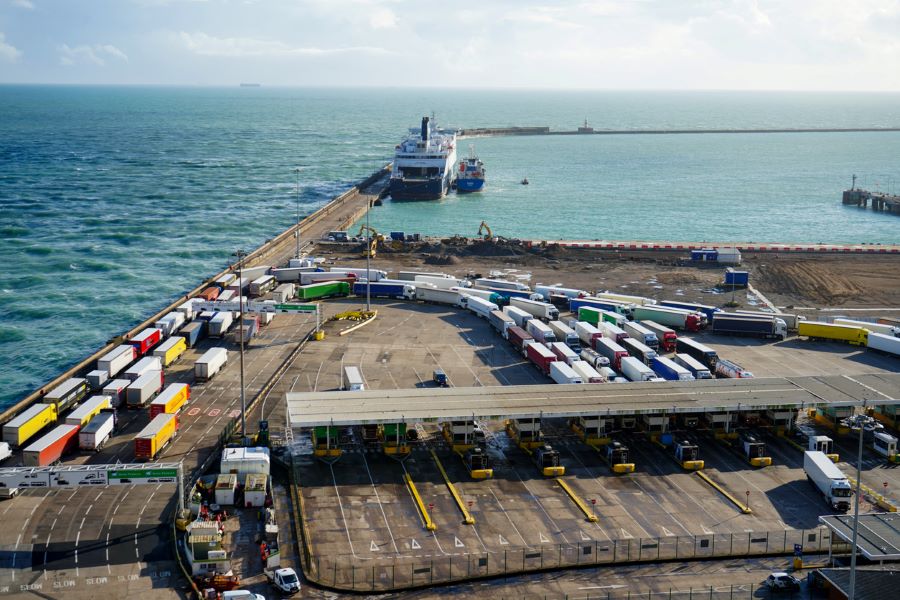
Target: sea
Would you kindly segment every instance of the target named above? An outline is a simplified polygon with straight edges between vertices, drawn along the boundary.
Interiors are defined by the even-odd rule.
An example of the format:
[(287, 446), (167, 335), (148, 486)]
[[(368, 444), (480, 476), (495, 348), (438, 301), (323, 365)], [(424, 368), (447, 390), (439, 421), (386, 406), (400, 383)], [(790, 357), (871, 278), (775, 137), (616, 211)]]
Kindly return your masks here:
[[(849, 128), (900, 127), (900, 94), (876, 93), (508, 91), (444, 89), (391, 89), (239, 87), (0, 86), (0, 408), (8, 406), (222, 268), (237, 249), (253, 249), (390, 160), (395, 144), (427, 114), (446, 127), (544, 126), (572, 131), (586, 119), (596, 129)], [(900, 217), (840, 205), (840, 196), (856, 173), (858, 186), (900, 194), (900, 132), (817, 133), (506, 137), (460, 141), (461, 157), (473, 149), (487, 166), (487, 185), (482, 193), (423, 203), (386, 203), (370, 212), (371, 225), (382, 231), (474, 236), (483, 219), (497, 235), (541, 239), (604, 239), (900, 243)]]

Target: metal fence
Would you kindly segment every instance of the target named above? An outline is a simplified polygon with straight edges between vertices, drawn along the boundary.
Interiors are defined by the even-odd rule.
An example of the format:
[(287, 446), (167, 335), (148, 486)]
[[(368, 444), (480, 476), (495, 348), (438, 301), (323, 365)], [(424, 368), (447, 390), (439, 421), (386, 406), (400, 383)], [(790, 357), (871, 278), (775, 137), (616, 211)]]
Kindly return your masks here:
[(534, 595), (530, 596), (501, 596), (496, 600), (533, 600), (538, 597), (544, 600), (554, 599), (577, 600), (748, 600), (768, 595), (768, 590), (760, 584), (746, 584), (711, 587), (703, 587), (682, 589), (650, 590), (639, 592), (615, 589), (615, 585), (597, 586), (604, 589), (600, 589), (572, 594), (553, 596)]
[(371, 592), (381, 592), (476, 579), (567, 568), (666, 560), (683, 560), (792, 554), (799, 545), (805, 553), (818, 553), (827, 551), (831, 542), (829, 531), (826, 527), (808, 530), (786, 530), (767, 532), (732, 533), (656, 538), (637, 538), (607, 541), (594, 541), (571, 544), (546, 544), (533, 548), (515, 548), (500, 551), (453, 556), (439, 556), (429, 559), (363, 560), (352, 556), (322, 556), (310, 554), (306, 577), (324, 586), (338, 589)]

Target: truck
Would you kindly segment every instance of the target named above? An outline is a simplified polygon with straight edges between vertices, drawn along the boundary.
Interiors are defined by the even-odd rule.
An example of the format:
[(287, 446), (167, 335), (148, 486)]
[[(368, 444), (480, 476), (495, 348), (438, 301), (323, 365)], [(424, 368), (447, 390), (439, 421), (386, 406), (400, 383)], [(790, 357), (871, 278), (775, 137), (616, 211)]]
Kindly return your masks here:
[(147, 328), (138, 333), (130, 340), (127, 343), (134, 346), (137, 356), (144, 356), (157, 344), (162, 340), (162, 330), (155, 328)]
[(597, 328), (595, 326), (583, 321), (577, 321), (574, 325), (574, 330), (578, 336), (580, 341), (585, 347), (593, 349), (595, 346), (597, 340), (603, 338), (603, 333)]
[(607, 299), (604, 299), (588, 296), (587, 297), (573, 298), (569, 300), (569, 309), (573, 314), (577, 314), (581, 307), (591, 307), (606, 310), (628, 317), (632, 315), (634, 305), (622, 303)]
[(581, 378), (583, 383), (588, 383), (592, 384), (597, 383), (606, 383), (606, 378), (602, 375), (590, 364), (584, 360), (575, 360), (570, 363), (570, 366), (577, 375)]
[(115, 415), (110, 412), (105, 412), (97, 415), (84, 427), (78, 432), (78, 443), (79, 449), (90, 451), (99, 452), (113, 433), (115, 422)]
[(658, 375), (664, 379), (671, 381), (693, 381), (695, 378), (689, 370), (670, 359), (657, 356), (652, 359), (649, 366)]
[(553, 295), (565, 296), (569, 299), (583, 297), (588, 295), (587, 291), (571, 288), (567, 288), (559, 286), (547, 285), (536, 285), (534, 288), (534, 292), (541, 295), (545, 301), (550, 302)]
[(323, 281), (316, 283), (312, 283), (305, 285), (301, 285), (296, 288), (296, 294), (298, 299), (303, 300), (311, 300), (322, 299), (332, 297), (341, 297), (350, 295), (351, 283), (356, 280), (351, 278), (341, 281)]
[(705, 465), (704, 461), (700, 459), (700, 450), (698, 445), (685, 440), (674, 443), (674, 453), (676, 461), (686, 470), (702, 470)]
[(20, 447), (51, 424), (55, 424), (57, 420), (56, 406), (52, 404), (33, 404), (3, 425), (3, 441), (14, 448)]
[(97, 369), (87, 373), (85, 377), (92, 391), (93, 390), (99, 390), (109, 379), (109, 373), (105, 370)]
[(870, 333), (867, 337), (867, 348), (898, 357), (900, 357), (900, 338), (880, 333)]
[(676, 353), (673, 358), (674, 362), (685, 368), (692, 374), (695, 379), (712, 379), (712, 373), (704, 364), (687, 354), (680, 354)]
[(629, 450), (627, 446), (619, 441), (613, 441), (606, 445), (602, 456), (613, 472), (619, 474), (632, 473), (635, 469), (635, 464), (629, 461)]
[(529, 287), (519, 282), (498, 279), (484, 278), (475, 278), (474, 284), (482, 287), (491, 288), (515, 290), (525, 291), (529, 291)]
[(416, 286), (416, 299), (428, 303), (442, 304), (457, 307), (463, 306), (462, 300), (466, 297), (455, 291), (447, 290), (424, 286)]
[(47, 466), (58, 462), (63, 456), (77, 447), (79, 425), (61, 424), (56, 427), (23, 450), (22, 459), (24, 466), (39, 467)]
[(846, 318), (841, 318), (840, 317), (833, 319), (833, 324), (846, 325), (854, 327), (861, 327), (867, 329), (872, 333), (877, 333), (893, 337), (900, 337), (900, 327), (872, 322), (864, 321), (859, 321)]
[(178, 305), (174, 310), (184, 315), (185, 322), (189, 322), (193, 320), (195, 313), (194, 306), (195, 302), (201, 301), (199, 298), (190, 298)]
[(557, 341), (555, 334), (551, 328), (547, 324), (537, 319), (532, 319), (527, 322), (525, 330), (526, 329), (534, 338), (537, 342), (545, 344), (550, 344)]
[(518, 308), (527, 312), (535, 317), (546, 320), (557, 320), (559, 317), (559, 310), (551, 304), (546, 302), (512, 297), (509, 302), (511, 306)]
[(272, 299), (278, 303), (286, 303), (294, 297), (296, 292), (296, 287), (294, 283), (286, 282), (277, 286), (272, 293)]
[(705, 316), (707, 323), (711, 322), (715, 315), (722, 312), (722, 309), (708, 305), (678, 301), (668, 300), (659, 301), (659, 306), (665, 306), (675, 308), (683, 309), (703, 314)]
[(128, 408), (139, 408), (144, 406), (158, 394), (164, 383), (163, 371), (148, 371), (129, 385), (126, 391), (126, 400)]
[(657, 357), (657, 353), (646, 345), (635, 339), (629, 338), (621, 340), (620, 344), (630, 355), (639, 359), (645, 364), (649, 366), (652, 360)]
[(401, 271), (397, 272), (397, 279), (403, 281), (415, 282), (417, 276), (439, 277), (443, 278), (454, 279), (452, 275), (436, 272)]
[(728, 314), (756, 316), (773, 316), (782, 319), (786, 324), (788, 331), (797, 331), (799, 322), (805, 320), (805, 318), (796, 314), (792, 314), (780, 312), (770, 312), (743, 310), (736, 310), (731, 312)]
[(852, 345), (867, 346), (869, 330), (865, 328), (860, 327), (836, 324), (814, 321), (803, 321), (798, 324), (798, 336), (805, 337), (811, 340), (826, 340), (845, 341)]
[(676, 349), (677, 353), (689, 355), (708, 367), (714, 373), (719, 359), (716, 351), (701, 343), (693, 339), (681, 337), (676, 340)]
[(165, 368), (177, 361), (187, 349), (186, 339), (181, 336), (173, 336), (165, 341), (152, 351), (154, 356), (160, 358)]
[(825, 453), (818, 451), (804, 451), (804, 470), (808, 479), (818, 490), (832, 509), (842, 512), (847, 512), (851, 504), (852, 488), (847, 478), (829, 458)]
[(576, 353), (568, 346), (562, 342), (551, 342), (545, 345), (557, 356), (558, 361), (560, 361), (570, 365), (574, 362), (580, 360), (580, 356)]
[(41, 402), (45, 404), (55, 404), (57, 416), (72, 407), (89, 393), (90, 388), (85, 378), (69, 378), (43, 396)]
[(131, 381), (127, 379), (116, 379), (106, 383), (106, 385), (101, 389), (101, 394), (110, 396), (113, 407), (118, 408), (124, 404), (126, 400), (127, 388)]
[(221, 311), (223, 312), (218, 312), (208, 321), (208, 334), (210, 338), (223, 338), (233, 324), (234, 320), (232, 313), (229, 311)]
[(97, 367), (100, 370), (104, 370), (108, 372), (110, 377), (114, 377), (134, 361), (137, 357), (137, 353), (134, 347), (129, 344), (122, 344), (108, 352), (98, 360)]
[(582, 361), (586, 362), (591, 366), (599, 371), (602, 368), (609, 368), (610, 362), (608, 358), (599, 354), (596, 350), (589, 348), (583, 348), (579, 355)]
[(498, 305), (476, 296), (464, 296), (460, 300), (463, 306), (478, 317), (487, 319), (491, 312), (499, 309)]
[(288, 267), (276, 268), (271, 269), (270, 274), (280, 283), (291, 283), (295, 285), (300, 283), (301, 275), (309, 273), (324, 272), (315, 266), (288, 266)]
[(666, 352), (672, 352), (676, 350), (676, 345), (678, 337), (675, 331), (668, 327), (651, 320), (643, 320), (638, 323), (656, 335), (661, 351)]
[(603, 337), (611, 339), (617, 342), (620, 342), (628, 337), (628, 334), (621, 328), (611, 323), (604, 321), (602, 321), (597, 324), (597, 328), (603, 333)]
[(166, 387), (150, 404), (150, 415), (151, 419), (158, 414), (179, 412), (188, 401), (190, 397), (190, 385), (183, 383), (173, 383)]
[(174, 311), (165, 315), (154, 323), (154, 327), (161, 330), (163, 339), (170, 336), (180, 329), (186, 323), (186, 317), (182, 312)]
[(377, 282), (387, 277), (387, 272), (382, 270), (350, 267), (331, 267), (329, 272), (342, 274), (344, 277), (353, 275), (357, 280), (368, 280), (372, 282)]
[(502, 310), (515, 321), (516, 327), (525, 328), (527, 321), (534, 318), (532, 314), (522, 309), (512, 305), (504, 306)]
[(273, 275), (264, 275), (252, 281), (249, 286), (249, 293), (250, 297), (260, 297), (265, 295), (276, 288), (278, 283)]
[(190, 323), (183, 328), (178, 333), (179, 337), (182, 337), (185, 341), (186, 346), (189, 348), (193, 348), (199, 340), (205, 337), (207, 322), (198, 320)]
[(735, 446), (738, 451), (752, 466), (759, 467), (764, 467), (772, 464), (772, 459), (768, 455), (766, 444), (756, 434), (745, 431), (740, 433), (739, 437), (735, 441)]
[(462, 288), (469, 288), (471, 285), (468, 280), (461, 280), (454, 278), (438, 276), (420, 275), (416, 275), (414, 281), (415, 285), (424, 285), (440, 289), (448, 290), (455, 287)]
[(623, 315), (601, 308), (590, 306), (583, 306), (578, 308), (578, 320), (587, 322), (596, 325), (602, 322), (609, 323), (620, 327), (629, 320)]
[(582, 384), (584, 382), (580, 375), (573, 370), (571, 366), (560, 360), (549, 363), (549, 376), (556, 384)]
[(225, 273), (214, 280), (214, 284), (219, 287), (223, 289), (227, 287), (237, 279), (237, 273)]
[(524, 356), (526, 356), (526, 347), (535, 343), (533, 336), (519, 326), (513, 326), (507, 329), (507, 338), (513, 347)]
[(508, 336), (507, 332), (509, 328), (516, 325), (514, 319), (501, 310), (494, 310), (488, 315), (488, 320), (492, 327), (506, 340)]
[(544, 374), (549, 376), (550, 370), (550, 364), (558, 359), (556, 355), (544, 345), (539, 343), (529, 343), (525, 349), (525, 356)]
[(753, 374), (732, 361), (724, 359), (719, 359), (716, 364), (715, 370), (714, 372), (717, 377), (726, 378), (753, 378)]
[(675, 308), (658, 306), (635, 306), (632, 312), (632, 320), (641, 321), (649, 320), (671, 328), (694, 332), (702, 330), (705, 317), (700, 313)]
[(649, 381), (657, 376), (655, 372), (649, 367), (638, 359), (629, 355), (620, 359), (620, 370), (624, 376), (633, 382)]
[(222, 369), (227, 363), (228, 353), (225, 348), (216, 347), (208, 349), (194, 364), (194, 379), (201, 382), (208, 381)]
[(508, 297), (502, 295), (492, 291), (483, 289), (453, 286), (448, 289), (457, 292), (466, 296), (474, 296), (501, 306), (508, 304)]
[[(627, 351), (620, 345), (614, 341), (606, 338), (600, 338), (595, 340), (594, 349), (601, 355), (606, 357), (610, 362), (610, 366), (617, 371), (621, 371), (621, 362), (623, 358), (629, 357)], [(638, 359), (635, 360), (640, 363)]]
[(343, 369), (342, 376), (341, 389), (351, 391), (365, 391), (365, 386), (364, 381), (359, 368), (355, 366), (345, 366)]
[(574, 352), (580, 352), (581, 348), (581, 342), (577, 333), (570, 327), (561, 321), (557, 320), (547, 322), (547, 324), (554, 333), (557, 340), (562, 342), (569, 346)]
[(656, 305), (657, 301), (653, 299), (641, 296), (631, 295), (613, 293), (606, 291), (608, 292), (598, 292), (593, 296), (602, 299), (611, 300), (626, 304), (632, 304), (637, 306), (648, 305)]
[(135, 459), (149, 461), (155, 459), (158, 455), (173, 439), (179, 426), (179, 422), (177, 414), (162, 413), (155, 416), (145, 428), (135, 436), (134, 443)]
[(711, 331), (716, 334), (743, 335), (767, 338), (784, 339), (787, 335), (787, 327), (784, 321), (774, 316), (752, 317), (748, 315), (737, 315), (721, 312), (714, 315), (711, 322)]
[(656, 334), (645, 326), (637, 322), (628, 321), (621, 325), (622, 329), (632, 338), (640, 342), (656, 352), (659, 352), (659, 340)]
[(90, 421), (104, 409), (108, 409), (112, 407), (112, 397), (105, 395), (97, 395), (91, 397), (86, 400), (74, 410), (65, 417), (65, 423), (82, 427), (86, 426)]

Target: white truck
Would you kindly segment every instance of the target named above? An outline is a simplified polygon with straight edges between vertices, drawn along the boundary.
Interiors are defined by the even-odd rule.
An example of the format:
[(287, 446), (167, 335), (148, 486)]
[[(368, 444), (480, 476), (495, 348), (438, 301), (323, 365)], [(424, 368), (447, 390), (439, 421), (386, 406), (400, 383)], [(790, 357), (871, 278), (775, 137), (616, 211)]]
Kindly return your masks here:
[(867, 342), (867, 347), (871, 349), (895, 356), (900, 356), (900, 338), (885, 334), (872, 332), (868, 335)]
[(587, 291), (570, 288), (565, 288), (560, 286), (546, 285), (536, 285), (534, 291), (542, 296), (545, 301), (549, 302), (552, 295), (564, 296), (570, 299), (583, 297), (589, 295)]
[(693, 357), (687, 354), (676, 353), (673, 358), (674, 362), (687, 369), (693, 375), (695, 379), (712, 379), (713, 377), (708, 368), (702, 363)]
[(558, 361), (571, 365), (575, 362), (580, 360), (579, 355), (572, 350), (564, 342), (551, 342), (546, 345), (557, 357)]
[(638, 306), (649, 305), (653, 305), (657, 304), (657, 301), (646, 297), (613, 293), (609, 292), (597, 292), (594, 297), (618, 302), (628, 304), (633, 304)]
[(569, 365), (560, 361), (555, 361), (550, 363), (550, 376), (553, 381), (559, 384), (582, 384), (583, 380)]
[(162, 371), (148, 371), (130, 384), (126, 390), (126, 400), (128, 408), (137, 408), (145, 405), (156, 396), (163, 386), (164, 380)]
[(511, 305), (503, 307), (503, 312), (510, 316), (515, 322), (516, 326), (525, 329), (527, 321), (534, 318), (532, 314), (514, 306)]
[(537, 319), (530, 319), (527, 323), (525, 328), (527, 332), (531, 334), (536, 341), (546, 344), (549, 344), (558, 341), (553, 330), (548, 325)]
[(416, 285), (416, 299), (424, 302), (431, 303), (441, 304), (458, 307), (463, 307), (462, 299), (467, 298), (458, 292), (420, 285)]
[(623, 375), (633, 382), (649, 381), (658, 377), (652, 369), (635, 357), (627, 356), (620, 359), (620, 369)]
[(495, 303), (488, 301), (476, 296), (465, 296), (460, 299), (462, 305), (477, 316), (482, 318), (487, 319), (491, 312), (500, 308)]
[(587, 361), (581, 360), (575, 360), (570, 365), (574, 372), (581, 377), (584, 383), (606, 383), (606, 378), (602, 375), (592, 366)]
[(103, 412), (94, 417), (87, 425), (79, 431), (78, 437), (80, 450), (99, 452), (110, 437), (113, 431), (115, 423), (115, 415), (110, 412)]
[(166, 337), (170, 336), (181, 328), (186, 323), (186, 317), (182, 312), (174, 311), (167, 314), (154, 323), (154, 327), (162, 331), (162, 337)]
[(530, 288), (520, 282), (516, 282), (505, 280), (486, 278), (479, 278), (474, 280), (474, 284), (478, 286), (489, 288), (513, 290), (526, 291)]
[(599, 339), (603, 337), (603, 332), (592, 324), (582, 321), (576, 321), (573, 328), (583, 347), (592, 349), (595, 348), (596, 342)]
[(559, 311), (556, 307), (549, 303), (541, 301), (531, 300), (523, 298), (510, 297), (510, 305), (525, 311), (535, 317), (547, 320), (558, 320), (559, 316)]
[(208, 321), (208, 336), (212, 338), (220, 338), (224, 336), (232, 325), (234, 320), (231, 311), (221, 311), (223, 312), (218, 312)]
[(448, 290), (455, 287), (466, 288), (470, 287), (471, 283), (467, 280), (460, 280), (453, 278), (424, 275), (417, 275), (414, 280), (416, 285), (425, 285), (440, 289)]
[(208, 381), (224, 367), (227, 363), (228, 351), (224, 348), (215, 347), (208, 350), (194, 363), (194, 376), (197, 381)]
[(867, 329), (872, 333), (877, 333), (887, 335), (893, 337), (900, 337), (900, 327), (872, 322), (862, 321), (839, 317), (833, 320), (834, 324), (848, 325), (855, 327), (862, 327)]
[(648, 328), (641, 324), (636, 322), (627, 322), (622, 325), (622, 329), (632, 338), (637, 340), (653, 350), (659, 353), (659, 341), (655, 333)]
[(136, 357), (136, 352), (134, 347), (130, 345), (119, 345), (99, 359), (97, 366), (99, 370), (104, 370), (108, 372), (110, 377), (114, 377), (129, 365)]
[(365, 385), (359, 368), (355, 366), (344, 366), (342, 376), (341, 389), (351, 391), (365, 391)]
[(147, 356), (138, 361), (123, 373), (123, 378), (132, 381), (134, 381), (144, 374), (151, 371), (163, 371), (162, 361), (159, 357), (151, 356)]
[(825, 453), (818, 451), (805, 451), (804, 456), (804, 470), (809, 480), (822, 494), (830, 506), (835, 510), (846, 512), (850, 507), (850, 500), (852, 493), (852, 489), (848, 480)]
[(572, 350), (577, 352), (581, 350), (581, 341), (577, 333), (570, 327), (561, 321), (558, 320), (548, 321), (548, 325), (553, 331), (557, 340), (567, 344)]

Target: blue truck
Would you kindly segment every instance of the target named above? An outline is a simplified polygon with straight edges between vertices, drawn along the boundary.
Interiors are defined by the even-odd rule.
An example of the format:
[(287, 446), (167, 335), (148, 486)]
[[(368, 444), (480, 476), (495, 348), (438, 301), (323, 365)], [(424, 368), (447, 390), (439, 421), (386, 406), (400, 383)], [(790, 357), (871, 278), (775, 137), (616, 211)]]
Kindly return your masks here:
[(629, 317), (631, 316), (631, 305), (592, 297), (587, 297), (583, 298), (573, 298), (569, 300), (569, 309), (573, 314), (577, 314), (579, 308), (584, 307), (596, 308), (606, 310)]
[(696, 379), (688, 369), (665, 357), (656, 356), (652, 358), (649, 365), (656, 374), (664, 379), (671, 381), (692, 380)]
[(787, 335), (787, 326), (784, 320), (772, 315), (753, 316), (744, 314), (731, 314), (722, 312), (715, 315), (711, 322), (711, 332), (719, 334), (754, 336), (764, 338), (775, 338), (783, 340)]
[(382, 298), (392, 298), (410, 300), (415, 300), (415, 286), (409, 284), (395, 283), (373, 282), (368, 283), (362, 282), (358, 282), (353, 284), (353, 294), (357, 296), (366, 296), (368, 287), (368, 293), (371, 297)]
[(723, 312), (722, 309), (716, 307), (694, 303), (666, 300), (661, 300), (658, 305), (688, 310), (695, 312), (698, 312), (706, 316), (707, 322), (711, 322), (714, 316), (718, 313)]

